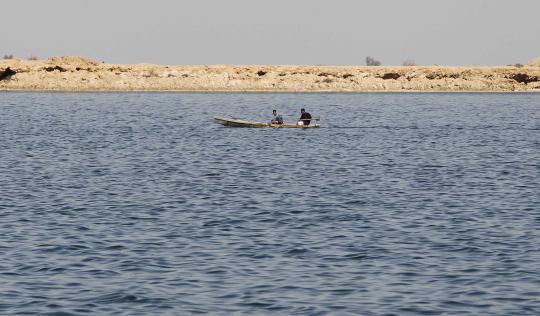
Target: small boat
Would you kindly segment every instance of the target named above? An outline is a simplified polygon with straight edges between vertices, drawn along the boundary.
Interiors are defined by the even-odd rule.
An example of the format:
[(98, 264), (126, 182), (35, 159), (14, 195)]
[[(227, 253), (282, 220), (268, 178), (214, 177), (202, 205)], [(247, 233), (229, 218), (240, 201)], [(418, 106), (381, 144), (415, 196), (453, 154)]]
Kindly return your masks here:
[(216, 122), (225, 126), (234, 127), (262, 127), (285, 128), (319, 128), (320, 126), (319, 122), (321, 118), (312, 118), (313, 124), (307, 125), (285, 124), (275, 124), (264, 122), (251, 121), (234, 118), (216, 117), (214, 119)]

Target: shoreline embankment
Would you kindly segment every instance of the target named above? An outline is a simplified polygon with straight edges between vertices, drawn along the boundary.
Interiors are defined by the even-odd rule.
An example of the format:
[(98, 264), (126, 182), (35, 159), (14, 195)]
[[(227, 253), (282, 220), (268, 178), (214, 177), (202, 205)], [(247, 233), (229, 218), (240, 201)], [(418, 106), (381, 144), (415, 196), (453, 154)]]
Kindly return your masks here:
[(0, 91), (174, 91), (197, 92), (540, 92), (540, 63), (535, 59), (525, 66), (475, 67), (419, 66), (330, 66), (288, 65), (279, 66), (257, 65), (157, 65), (147, 64), (125, 65), (101, 63), (82, 57), (52, 57), (46, 60), (22, 60), (16, 59), (0, 60)]

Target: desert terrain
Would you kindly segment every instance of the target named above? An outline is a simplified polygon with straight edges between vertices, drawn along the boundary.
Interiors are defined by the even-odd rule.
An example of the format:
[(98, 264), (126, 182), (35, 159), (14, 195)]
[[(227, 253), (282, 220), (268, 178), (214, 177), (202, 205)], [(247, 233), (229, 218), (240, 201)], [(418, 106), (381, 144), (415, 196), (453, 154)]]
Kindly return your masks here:
[(99, 62), (82, 57), (65, 56), (67, 57), (54, 57), (44, 60), (28, 60), (12, 59), (0, 60), (0, 90), (9, 91), (23, 90), (70, 91), (173, 91), (288, 92), (326, 92), (425, 91), (429, 92), (474, 91), (497, 92), (520, 91), (540, 91), (540, 59), (535, 59), (523, 66), (477, 67), (415, 66), (318, 66), (300, 65), (296, 66), (240, 65), (164, 65), (142, 64), (128, 65)]

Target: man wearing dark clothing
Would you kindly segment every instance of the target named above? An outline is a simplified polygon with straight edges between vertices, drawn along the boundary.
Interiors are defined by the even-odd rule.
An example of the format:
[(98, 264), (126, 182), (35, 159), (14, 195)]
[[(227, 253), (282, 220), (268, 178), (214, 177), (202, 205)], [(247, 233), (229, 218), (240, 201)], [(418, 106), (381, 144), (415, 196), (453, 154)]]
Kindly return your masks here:
[(306, 126), (310, 124), (310, 119), (311, 121), (312, 117), (308, 112), (306, 112), (304, 108), (302, 108), (300, 109), (301, 115), (298, 125), (306, 125)]

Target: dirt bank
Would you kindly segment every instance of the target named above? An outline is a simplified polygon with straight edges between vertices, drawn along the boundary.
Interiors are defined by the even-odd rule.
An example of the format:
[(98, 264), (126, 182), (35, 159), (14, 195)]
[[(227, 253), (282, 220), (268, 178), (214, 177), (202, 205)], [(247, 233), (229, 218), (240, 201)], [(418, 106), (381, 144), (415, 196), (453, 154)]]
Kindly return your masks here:
[(108, 90), (117, 91), (143, 90), (186, 91), (321, 91), (349, 91), (354, 92), (373, 91), (540, 91), (540, 67), (534, 63), (521, 67), (451, 67), (429, 66), (398, 67), (310, 66), (248, 66), (220, 65), (174, 66), (142, 64), (126, 65), (100, 63), (82, 57), (55, 57), (45, 60), (32, 61), (20, 60), (0, 60), (0, 90), (40, 90), (73, 91)]

